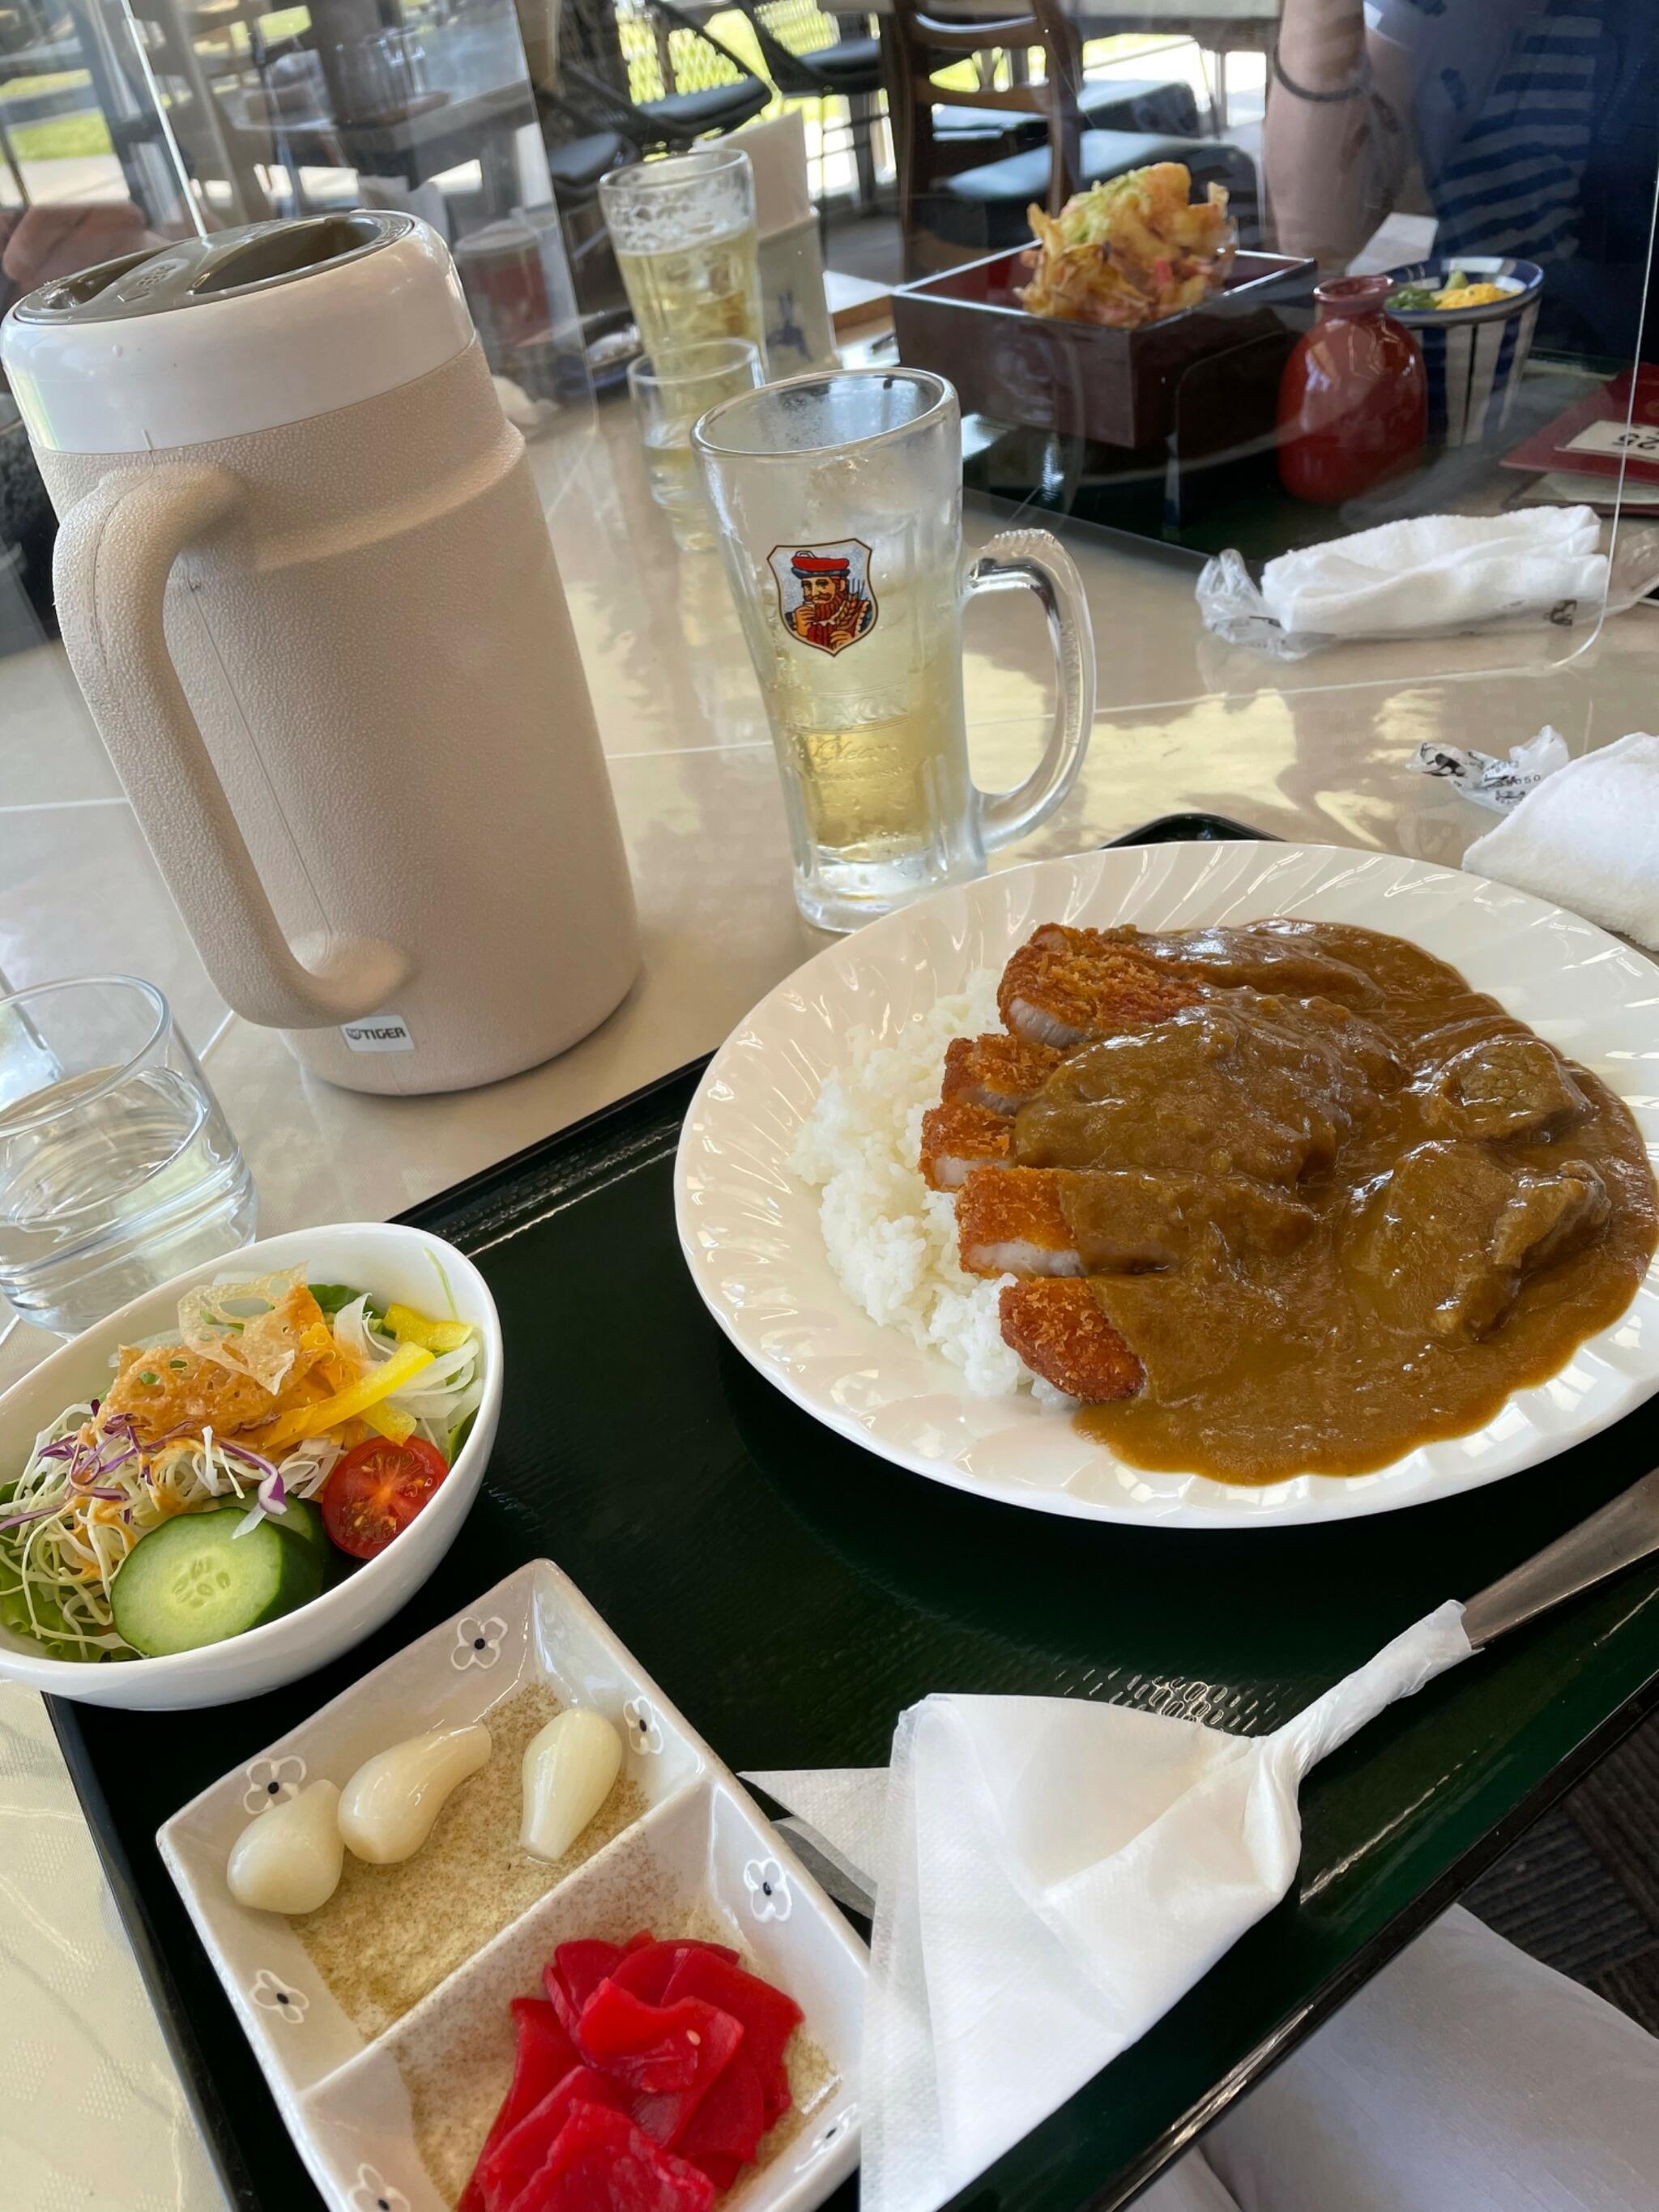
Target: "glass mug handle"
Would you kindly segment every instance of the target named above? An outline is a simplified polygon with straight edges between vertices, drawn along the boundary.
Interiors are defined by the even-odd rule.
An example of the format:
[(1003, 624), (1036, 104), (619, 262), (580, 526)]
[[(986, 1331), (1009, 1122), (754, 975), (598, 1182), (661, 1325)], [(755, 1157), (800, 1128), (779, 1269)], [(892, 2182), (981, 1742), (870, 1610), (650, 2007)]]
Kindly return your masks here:
[(1051, 533), (1036, 529), (1002, 532), (988, 542), (964, 575), (963, 603), (977, 593), (1026, 588), (1036, 595), (1045, 613), (1056, 664), (1057, 690), (1053, 725), (1042, 757), (1030, 775), (1013, 788), (999, 793), (977, 793), (981, 838), (987, 852), (1000, 849), (1035, 829), (1054, 811), (1069, 793), (1079, 774), (1091, 738), (1096, 703), (1096, 665), (1091, 619), (1082, 580), (1068, 552)]

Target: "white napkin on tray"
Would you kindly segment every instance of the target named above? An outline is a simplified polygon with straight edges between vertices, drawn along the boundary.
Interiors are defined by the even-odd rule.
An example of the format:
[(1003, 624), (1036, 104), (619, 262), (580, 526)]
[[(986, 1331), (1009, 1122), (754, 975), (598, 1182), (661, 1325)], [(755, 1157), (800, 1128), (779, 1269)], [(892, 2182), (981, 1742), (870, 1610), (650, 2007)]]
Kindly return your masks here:
[(1304, 1772), (1382, 1710), (1470, 1653), (1455, 1601), (1425, 1618), (1272, 1735), (1238, 1737), (1188, 1721), (1083, 1699), (934, 1695), (900, 1716), (890, 1769), (759, 1773), (745, 1776), (820, 1832), (844, 1858), (863, 1867), (877, 1899), (861, 2067), (864, 2212), (933, 2212), (1137, 2039), (1289, 1889), (1300, 1853), (1297, 1788)]
[(1468, 628), (1497, 620), (1600, 602), (1606, 593), (1608, 562), (1597, 550), (1601, 525), (1589, 507), (1534, 508), (1492, 517), (1430, 516), (1397, 521), (1273, 558), (1263, 568), (1261, 591), (1268, 612), (1288, 633), (1349, 638)]
[(1559, 767), (1537, 784), (1494, 828), (1471, 843), (1464, 856), (1464, 866), (1555, 902), (1651, 947), (1659, 947), (1659, 737), (1639, 732)]

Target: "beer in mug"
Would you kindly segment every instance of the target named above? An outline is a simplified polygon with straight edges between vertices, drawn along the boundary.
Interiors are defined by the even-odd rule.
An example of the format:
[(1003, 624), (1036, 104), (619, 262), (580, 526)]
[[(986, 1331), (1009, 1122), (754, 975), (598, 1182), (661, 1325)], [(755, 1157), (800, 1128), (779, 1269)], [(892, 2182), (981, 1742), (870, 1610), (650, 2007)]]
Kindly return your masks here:
[[(844, 931), (928, 890), (982, 874), (987, 853), (1024, 834), (1053, 812), (1075, 781), (1093, 720), (1095, 668), (1086, 602), (1071, 558), (1048, 532), (1006, 532), (963, 574), (959, 410), (951, 385), (926, 372), (898, 369), (813, 374), (735, 397), (705, 414), (691, 433), (769, 717), (788, 812), (798, 902), (809, 921)], [(969, 592), (1012, 586), (1035, 589), (1050, 613), (1060, 674), (1054, 738), (1035, 773), (1013, 792), (989, 797), (975, 789), (969, 770), (962, 672), (962, 607)]]

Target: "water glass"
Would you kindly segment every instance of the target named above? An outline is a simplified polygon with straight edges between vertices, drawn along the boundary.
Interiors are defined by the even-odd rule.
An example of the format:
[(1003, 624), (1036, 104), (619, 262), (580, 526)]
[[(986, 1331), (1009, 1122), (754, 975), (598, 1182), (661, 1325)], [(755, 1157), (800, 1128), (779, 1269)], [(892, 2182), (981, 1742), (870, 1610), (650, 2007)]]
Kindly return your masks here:
[(0, 1000), (0, 1291), (25, 1319), (65, 1334), (76, 1334), (157, 1283), (251, 1239), (258, 1207), (252, 1176), (216, 1099), (159, 990), (136, 977), (108, 976), (36, 986)]
[(748, 338), (764, 354), (764, 327), (757, 264), (753, 170), (747, 153), (726, 143), (621, 168), (601, 179), (599, 195), (615, 255), (645, 350), (653, 356), (675, 345), (722, 337)]
[[(932, 889), (983, 874), (987, 854), (1030, 832), (1061, 803), (1077, 777), (1091, 732), (1096, 694), (1092, 634), (1082, 583), (1065, 549), (1044, 531), (1005, 532), (964, 568), (961, 537), (961, 429), (957, 393), (945, 379), (915, 369), (875, 369), (804, 375), (726, 400), (695, 424), (692, 437), (767, 708), (783, 783), (799, 909), (817, 927), (844, 931)], [(1055, 718), (1041, 762), (1017, 788), (994, 796), (976, 789), (969, 769), (962, 667), (962, 611), (971, 593), (1029, 588), (1045, 609), (1057, 670)]]
[(713, 518), (691, 454), (690, 440), (692, 423), (720, 401), (761, 385), (763, 376), (757, 349), (750, 339), (726, 337), (699, 341), (638, 358), (629, 367), (628, 384), (638, 416), (652, 496), (666, 513), (677, 544), (684, 550), (708, 550), (715, 544)]
[(416, 33), (403, 29), (390, 29), (337, 44), (334, 49), (339, 93), (338, 122), (358, 125), (390, 124), (404, 120), (418, 107), (428, 106), (425, 52)]

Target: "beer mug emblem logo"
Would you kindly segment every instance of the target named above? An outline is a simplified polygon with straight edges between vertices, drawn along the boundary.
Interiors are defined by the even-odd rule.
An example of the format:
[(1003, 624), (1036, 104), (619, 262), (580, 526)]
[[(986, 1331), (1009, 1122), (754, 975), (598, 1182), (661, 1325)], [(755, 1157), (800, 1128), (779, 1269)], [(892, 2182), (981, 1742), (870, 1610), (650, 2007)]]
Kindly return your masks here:
[(868, 635), (878, 619), (878, 609), (870, 582), (871, 549), (861, 541), (853, 539), (817, 545), (785, 545), (774, 548), (769, 557), (777, 590), (781, 616), (786, 630), (799, 641), (834, 656)]

